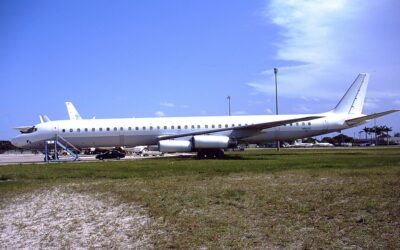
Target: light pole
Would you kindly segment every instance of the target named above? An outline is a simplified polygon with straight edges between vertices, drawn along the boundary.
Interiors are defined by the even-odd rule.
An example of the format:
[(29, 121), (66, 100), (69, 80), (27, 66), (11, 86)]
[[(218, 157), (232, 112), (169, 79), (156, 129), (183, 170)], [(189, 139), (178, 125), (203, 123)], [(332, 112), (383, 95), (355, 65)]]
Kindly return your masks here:
[[(278, 109), (278, 92), (277, 77), (278, 69), (276, 68), (274, 68), (275, 81), (276, 95), (276, 115), (278, 115), (279, 114)], [(280, 142), (281, 141), (277, 140), (277, 150), (279, 153), (280, 149)], [(276, 133), (277, 135), (280, 133)]]
[(231, 96), (227, 96), (228, 102), (228, 113), (230, 117), (231, 115)]
[(374, 118), (374, 144), (377, 145), (377, 136), (376, 138), (377, 124), (376, 126), (377, 122), (376, 124), (376, 118)]

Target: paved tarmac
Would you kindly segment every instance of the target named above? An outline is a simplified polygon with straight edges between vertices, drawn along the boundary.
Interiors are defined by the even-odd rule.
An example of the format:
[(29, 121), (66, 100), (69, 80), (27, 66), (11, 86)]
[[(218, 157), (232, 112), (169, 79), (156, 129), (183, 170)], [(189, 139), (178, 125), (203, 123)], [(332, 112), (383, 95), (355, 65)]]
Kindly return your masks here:
[(41, 154), (35, 154), (27, 153), (19, 154), (15, 153), (13, 154), (9, 154), (5, 153), (7, 154), (0, 154), (0, 165), (16, 164), (29, 163), (42, 163), (44, 160), (44, 156)]
[[(44, 155), (39, 153), (40, 154), (24, 153), (21, 154), (17, 153), (6, 153), (4, 154), (0, 154), (0, 165), (21, 164), (41, 164), (45, 163), (44, 160)], [(153, 156), (138, 156), (134, 154), (132, 155), (128, 155), (120, 160), (136, 160), (153, 158), (164, 157), (171, 157), (181, 155), (189, 155), (187, 154), (164, 154), (163, 156), (159, 155)], [(95, 157), (95, 155), (79, 155), (79, 162), (98, 161)], [(60, 161), (70, 161), (73, 159), (68, 156), (60, 156)]]

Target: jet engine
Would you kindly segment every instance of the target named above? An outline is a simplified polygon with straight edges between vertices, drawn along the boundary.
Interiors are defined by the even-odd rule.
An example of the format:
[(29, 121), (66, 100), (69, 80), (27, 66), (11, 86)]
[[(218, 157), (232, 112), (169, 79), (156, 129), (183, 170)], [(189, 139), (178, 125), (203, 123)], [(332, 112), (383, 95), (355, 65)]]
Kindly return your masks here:
[(192, 143), (191, 141), (181, 140), (163, 140), (159, 142), (159, 151), (164, 153), (181, 152), (188, 152), (192, 151)]
[(166, 153), (169, 152), (188, 152), (195, 151), (198, 149), (217, 149), (232, 148), (237, 146), (237, 141), (233, 140), (226, 136), (198, 135), (200, 136), (193, 136), (191, 140), (163, 140), (159, 142), (159, 150)]
[(237, 141), (233, 140), (226, 136), (220, 136), (204, 135), (200, 135), (198, 136), (194, 136), (192, 140), (195, 149), (210, 149), (215, 148), (219, 149), (224, 148), (231, 148), (237, 146)]

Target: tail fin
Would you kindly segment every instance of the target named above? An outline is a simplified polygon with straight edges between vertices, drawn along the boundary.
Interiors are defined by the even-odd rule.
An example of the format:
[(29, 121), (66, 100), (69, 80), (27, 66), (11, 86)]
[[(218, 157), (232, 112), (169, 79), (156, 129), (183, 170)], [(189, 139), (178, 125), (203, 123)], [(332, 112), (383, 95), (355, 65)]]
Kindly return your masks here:
[(357, 114), (361, 114), (363, 107), (366, 93), (369, 79), (369, 74), (365, 73), (360, 73), (353, 83), (342, 98), (333, 111), (336, 113)]
[(44, 123), (52, 121), (49, 119), (47, 115), (41, 115), (39, 116), (41, 123)]
[(67, 102), (65, 103), (66, 105), (70, 120), (80, 120), (82, 119), (80, 115), (72, 103), (73, 102)]

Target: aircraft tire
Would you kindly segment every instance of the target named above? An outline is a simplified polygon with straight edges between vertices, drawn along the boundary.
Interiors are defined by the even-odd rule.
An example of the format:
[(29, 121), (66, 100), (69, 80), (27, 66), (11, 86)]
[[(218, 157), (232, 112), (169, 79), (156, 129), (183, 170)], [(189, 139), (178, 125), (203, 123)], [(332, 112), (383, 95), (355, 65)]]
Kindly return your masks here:
[(200, 159), (205, 159), (207, 156), (206, 152), (202, 151), (198, 151), (197, 154), (197, 159), (202, 160)]
[(222, 149), (217, 151), (215, 156), (216, 156), (217, 159), (220, 159), (224, 157), (224, 152)]
[(197, 152), (197, 159), (219, 159), (224, 157), (224, 151), (221, 149), (216, 149), (218, 150), (212, 149), (208, 150), (202, 150)]

